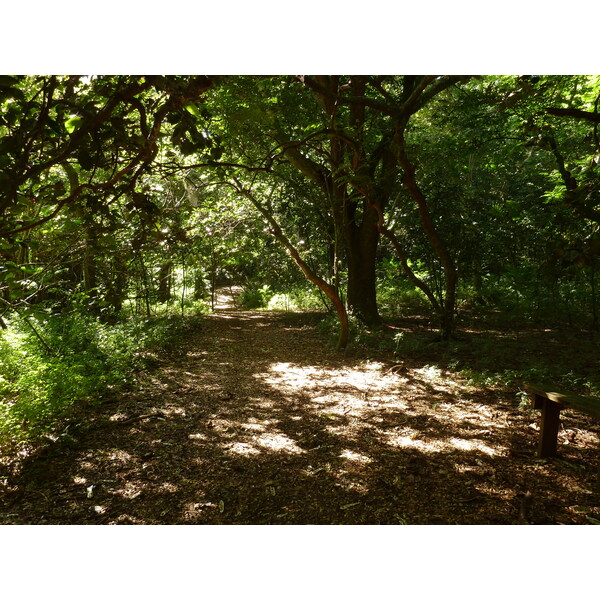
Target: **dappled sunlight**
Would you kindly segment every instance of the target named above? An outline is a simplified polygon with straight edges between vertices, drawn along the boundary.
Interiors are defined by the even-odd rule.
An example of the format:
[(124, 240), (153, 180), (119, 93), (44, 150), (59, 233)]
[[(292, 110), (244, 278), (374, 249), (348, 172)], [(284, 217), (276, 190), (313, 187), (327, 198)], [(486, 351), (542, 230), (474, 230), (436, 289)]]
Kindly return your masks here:
[(437, 446), (432, 444), (428, 441), (418, 438), (417, 431), (410, 434), (397, 434), (391, 433), (386, 435), (386, 441), (391, 447), (406, 448), (413, 448), (425, 453), (433, 453), (440, 452), (442, 449)]
[(329, 388), (333, 390), (342, 387), (346, 393), (351, 392), (359, 395), (385, 389), (387, 387), (383, 373), (383, 365), (379, 363), (373, 363), (367, 362), (355, 368), (343, 367), (337, 369), (325, 368), (318, 366), (302, 366), (285, 362), (271, 364), (268, 373), (258, 373), (254, 375), (265, 382), (283, 390), (290, 389), (306, 390)]
[[(498, 453), (482, 441), (470, 439), (478, 433), (468, 430), (477, 425), (479, 434), (485, 435), (506, 425), (497, 419), (497, 411), (462, 397), (468, 390), (462, 382), (444, 373), (437, 367), (429, 365), (413, 369), (405, 369), (402, 374), (392, 373), (381, 362), (365, 361), (355, 365), (336, 368), (281, 362), (272, 364), (266, 372), (255, 373), (254, 377), (286, 396), (304, 398), (306, 411), (318, 416), (323, 422), (322, 429), (335, 437), (359, 441), (367, 429), (376, 427), (374, 434), (391, 447), (417, 449), (424, 453), (439, 453), (457, 451), (479, 451), (492, 455)], [(416, 428), (406, 427), (406, 421), (431, 417), (435, 419), (437, 433), (431, 438), (424, 435), (420, 429), (424, 424)], [(431, 393), (444, 393), (444, 401)], [(426, 430), (430, 430), (434, 422), (429, 422)]]
[(129, 415), (126, 414), (122, 412), (118, 412), (114, 413), (109, 417), (110, 421), (117, 422), (121, 421), (126, 419)]
[(269, 425), (270, 424), (269, 420), (264, 423), (247, 423), (243, 425), (243, 428), (247, 430), (261, 432), (265, 430), (265, 427)]
[(146, 486), (139, 481), (131, 482), (127, 481), (121, 486), (117, 488), (109, 488), (108, 491), (110, 493), (119, 495), (126, 499), (131, 500), (138, 498), (142, 492), (142, 488)]
[(283, 434), (271, 433), (267, 433), (255, 438), (256, 444), (268, 450), (276, 452), (284, 452), (294, 454), (301, 454), (306, 452), (301, 448), (291, 439)]
[(124, 464), (129, 462), (133, 458), (131, 454), (123, 450), (115, 450), (108, 454), (107, 458), (108, 460)]
[[(148, 375), (139, 394), (103, 408), (91, 445), (72, 457), (72, 466), (64, 472), (64, 495), (32, 497), (45, 516), (49, 503), (54, 516), (64, 513), (63, 497), (74, 515), (72, 522), (111, 523), (215, 523), (387, 523), (415, 524), (445, 522), (481, 523), (518, 521), (520, 501), (510, 474), (515, 458), (525, 449), (532, 457), (535, 429), (529, 428), (528, 415), (518, 415), (514, 403), (486, 390), (474, 389), (456, 373), (419, 361), (390, 364), (382, 361), (339, 355), (318, 347), (301, 327), (289, 327), (290, 316), (231, 312), (214, 314), (174, 364), (173, 360)], [(550, 467), (520, 458), (522, 480), (555, 483), (556, 474), (564, 479), (576, 472), (566, 467), (552, 474)]]
[(256, 322), (264, 321), (272, 315), (269, 312), (256, 310), (252, 312), (246, 312), (242, 314), (239, 312), (232, 312), (228, 314), (227, 312), (219, 312), (219, 319), (232, 320), (237, 321), (253, 321), (255, 325), (261, 324)]
[(252, 435), (249, 440), (242, 442), (235, 442), (226, 446), (227, 451), (236, 454), (246, 455), (259, 454), (264, 451), (289, 454), (304, 454), (306, 451), (298, 446), (294, 440), (282, 433), (276, 432), (266, 432), (260, 435)]
[(425, 365), (424, 367), (408, 370), (409, 378), (405, 381), (417, 380), (426, 385), (428, 384), (433, 390), (449, 394), (459, 393), (468, 389), (462, 382), (452, 378), (449, 373), (442, 371), (439, 367), (432, 365)]
[(229, 453), (238, 454), (244, 456), (256, 455), (261, 453), (261, 449), (257, 448), (256, 445), (246, 442), (235, 442), (228, 447), (227, 450)]
[(448, 442), (449, 446), (459, 450), (468, 451), (477, 451), (482, 452), (490, 456), (495, 456), (499, 454), (498, 450), (494, 449), (480, 441), (476, 440), (467, 440), (463, 439), (451, 438)]
[(159, 489), (166, 492), (170, 493), (174, 493), (178, 491), (179, 490), (179, 486), (169, 482), (164, 482), (160, 484)]
[(351, 461), (355, 463), (368, 464), (374, 460), (369, 457), (354, 451), (346, 449), (338, 456), (341, 458)]
[(479, 440), (474, 440), (454, 437), (450, 437), (446, 439), (429, 439), (425, 433), (419, 431), (403, 428), (397, 432), (392, 430), (384, 432), (383, 437), (386, 443), (393, 447), (406, 448), (413, 448), (425, 453), (450, 453), (457, 450), (469, 452), (481, 452), (491, 456), (496, 456), (502, 454), (502, 449), (495, 449)]
[(186, 417), (186, 411), (183, 407), (170, 404), (161, 407), (161, 414), (166, 417)]

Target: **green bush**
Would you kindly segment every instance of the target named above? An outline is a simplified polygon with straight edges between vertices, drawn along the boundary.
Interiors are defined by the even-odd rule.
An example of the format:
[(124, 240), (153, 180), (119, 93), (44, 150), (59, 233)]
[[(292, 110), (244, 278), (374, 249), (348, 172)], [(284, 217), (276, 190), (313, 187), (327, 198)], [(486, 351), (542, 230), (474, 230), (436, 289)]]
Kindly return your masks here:
[(171, 347), (191, 327), (195, 326), (195, 316), (184, 319), (175, 316), (131, 319), (112, 325), (100, 323), (88, 316), (77, 315), (61, 316), (30, 316), (27, 322), (14, 318), (8, 324), (8, 329), (0, 332), (0, 442), (8, 439), (19, 440), (47, 429), (75, 403), (82, 401), (96, 400), (116, 391), (133, 381), (136, 370), (143, 367), (151, 349)]
[(325, 308), (321, 297), (319, 297), (318, 291), (313, 285), (307, 289), (298, 287), (292, 290), (289, 295), (298, 310), (315, 311), (320, 311)]
[(299, 309), (294, 300), (290, 294), (285, 294), (279, 293), (272, 296), (267, 305), (268, 310), (285, 311), (287, 312)]
[(245, 287), (240, 294), (239, 303), (245, 308), (251, 309), (260, 308), (265, 308), (274, 294), (269, 285), (263, 285), (261, 288), (250, 286)]
[(410, 283), (402, 279), (389, 279), (378, 284), (377, 293), (378, 303), (382, 314), (394, 316), (409, 314), (416, 314), (429, 313), (433, 310), (427, 298), (421, 290), (413, 287)]

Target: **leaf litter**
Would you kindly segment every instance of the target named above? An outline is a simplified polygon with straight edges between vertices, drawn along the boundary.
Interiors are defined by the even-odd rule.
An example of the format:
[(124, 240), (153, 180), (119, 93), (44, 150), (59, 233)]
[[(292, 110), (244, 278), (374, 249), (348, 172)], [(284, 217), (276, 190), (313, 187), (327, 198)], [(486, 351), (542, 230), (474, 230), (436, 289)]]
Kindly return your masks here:
[(0, 524), (590, 524), (600, 523), (598, 484), (598, 424), (579, 414), (564, 414), (560, 461), (535, 458), (538, 414), (519, 407), (514, 395), (471, 385), (458, 373), (425, 363), (421, 357), (405, 357), (399, 370), (385, 353), (378, 357), (356, 346), (344, 356), (331, 349), (317, 326), (322, 314), (234, 310), (228, 307), (206, 317), (179, 350), (159, 355), (157, 368), (142, 377), (136, 389), (101, 405), (84, 407), (71, 421), (78, 436), (67, 443), (64, 437), (1, 463)]

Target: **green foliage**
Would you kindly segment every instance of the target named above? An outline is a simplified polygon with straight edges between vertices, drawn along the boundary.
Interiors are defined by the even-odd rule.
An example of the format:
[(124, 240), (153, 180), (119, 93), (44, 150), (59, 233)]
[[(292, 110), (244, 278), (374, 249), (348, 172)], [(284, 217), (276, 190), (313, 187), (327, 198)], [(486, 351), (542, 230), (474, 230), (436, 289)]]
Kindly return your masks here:
[(322, 300), (319, 298), (314, 290), (297, 287), (288, 292), (280, 293), (275, 293), (269, 300), (267, 306), (267, 310), (282, 311), (289, 312), (303, 310), (323, 310)]
[(255, 284), (250, 284), (243, 289), (239, 300), (242, 307), (249, 309), (261, 308), (270, 310), (281, 311), (310, 310), (323, 310), (323, 303), (314, 290), (305, 286), (296, 286), (291, 288), (287, 288), (287, 291), (274, 291), (270, 285), (266, 284), (259, 287)]
[[(375, 225), (372, 205), (378, 205), (414, 273), (439, 301), (447, 295), (441, 261), (423, 227), (422, 214), (409, 194), (393, 152), (394, 119), (405, 99), (420, 87), (444, 82), (399, 75), (392, 76), (270, 77), (226, 77), (211, 87), (203, 76), (0, 76), (0, 312), (12, 327), (4, 336), (0, 385), (7, 400), (2, 411), (15, 416), (37, 397), (52, 412), (52, 398), (92, 397), (129, 381), (137, 355), (130, 343), (142, 349), (149, 341), (133, 326), (144, 318), (205, 313), (216, 287), (242, 285), (241, 306), (277, 310), (316, 310), (326, 305), (274, 237), (276, 223), (313, 273), (343, 292), (357, 266), (376, 262), (378, 308), (386, 319), (420, 314), (428, 325), (438, 321), (427, 298), (404, 274), (399, 256), (382, 236), (377, 250), (350, 260)], [(484, 76), (461, 81), (430, 96), (410, 118), (405, 144), (436, 230), (458, 272), (457, 309), (516, 335), (533, 323), (600, 330), (599, 143), (596, 119), (600, 98), (599, 76)], [(369, 330), (352, 321), (354, 343), (398, 355), (434, 353), (424, 339)], [(46, 355), (34, 334), (14, 314), (29, 308), (51, 310), (55, 317), (32, 320), (57, 356)], [(434, 350), (451, 361), (451, 346)], [(493, 358), (493, 348), (482, 346), (481, 353)], [(124, 313), (135, 317), (127, 326), (122, 322)], [(160, 321), (152, 321), (149, 330), (160, 331)], [(479, 364), (481, 374), (494, 365)], [(356, 98), (369, 98), (362, 107)]]
[(270, 298), (267, 305), (268, 310), (281, 311), (289, 312), (298, 309), (298, 307), (290, 294), (281, 293), (277, 293)]
[(404, 279), (398, 278), (396, 279), (391, 278), (379, 282), (377, 288), (377, 294), (378, 300), (382, 313), (391, 316), (415, 314), (422, 314), (430, 311), (430, 304), (426, 297), (422, 291), (409, 285)]
[(407, 357), (412, 357), (419, 356), (426, 347), (429, 342), (422, 337), (414, 334), (401, 331), (392, 336), (393, 344), (393, 351), (396, 358), (401, 359)]
[(245, 308), (251, 309), (260, 308), (266, 308), (274, 294), (269, 285), (266, 284), (260, 287), (256, 287), (251, 285), (246, 286), (241, 292), (239, 300), (241, 305)]
[(8, 329), (0, 332), (0, 441), (18, 440), (52, 427), (54, 422), (66, 413), (73, 404), (85, 401), (97, 401), (119, 390), (134, 380), (136, 370), (142, 368), (153, 350), (171, 346), (195, 322), (192, 318), (185, 321), (175, 316), (131, 319), (113, 325), (103, 324), (88, 316), (74, 314), (69, 316), (51, 316), (31, 318), (31, 322), (52, 352), (47, 349), (24, 322), (14, 319), (9, 324)]
[(323, 311), (325, 307), (322, 299), (314, 288), (306, 286), (302, 287), (294, 287), (287, 295), (290, 299), (291, 303), (296, 306), (296, 310), (311, 311)]

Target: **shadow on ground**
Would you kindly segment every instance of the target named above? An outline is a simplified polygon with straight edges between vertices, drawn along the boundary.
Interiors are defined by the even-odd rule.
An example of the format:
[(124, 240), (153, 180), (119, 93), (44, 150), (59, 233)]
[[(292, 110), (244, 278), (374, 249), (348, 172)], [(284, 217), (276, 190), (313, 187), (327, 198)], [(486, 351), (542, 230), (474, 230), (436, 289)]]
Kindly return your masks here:
[(518, 410), (514, 400), (467, 386), (455, 374), (416, 360), (404, 363), (401, 371), (391, 371), (385, 361), (338, 355), (324, 345), (315, 327), (316, 315), (225, 311), (210, 316), (179, 351), (162, 358), (159, 368), (141, 382), (139, 390), (96, 407), (87, 407), (52, 444), (24, 460), (17, 472), (7, 475), (0, 510), (2, 523), (28, 524), (446, 524), (589, 523), (600, 519), (600, 502), (594, 485), (598, 466), (596, 426), (585, 418), (566, 414), (561, 439), (561, 460), (535, 459), (537, 414)]

